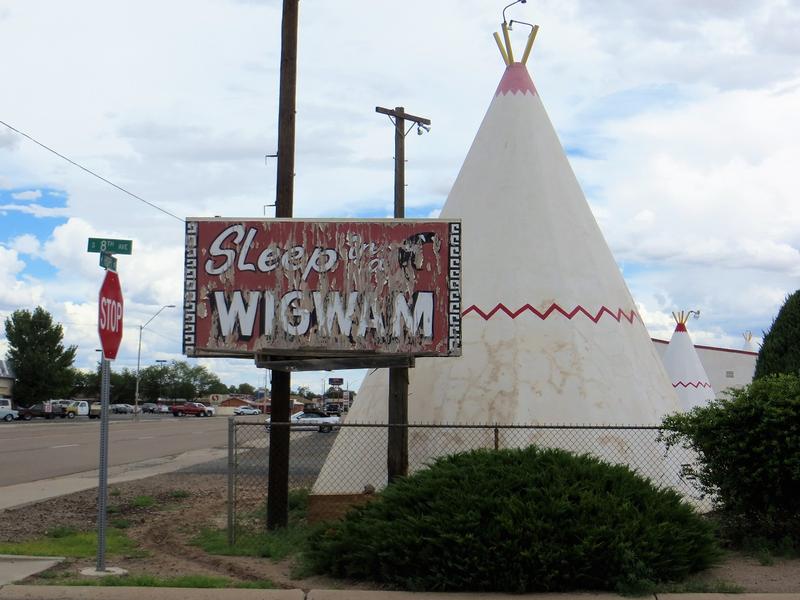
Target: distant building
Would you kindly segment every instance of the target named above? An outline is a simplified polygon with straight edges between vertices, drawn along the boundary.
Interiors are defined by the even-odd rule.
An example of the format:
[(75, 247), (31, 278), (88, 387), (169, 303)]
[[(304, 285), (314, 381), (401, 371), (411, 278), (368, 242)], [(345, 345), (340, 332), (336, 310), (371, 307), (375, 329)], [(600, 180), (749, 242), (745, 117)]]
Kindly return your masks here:
[[(722, 392), (729, 388), (745, 386), (752, 382), (758, 353), (753, 351), (725, 348), (695, 344), (694, 347), (717, 397), (725, 396)], [(654, 346), (663, 360), (669, 342), (667, 341), (653, 338)]]
[(15, 376), (8, 362), (4, 360), (0, 360), (0, 396), (8, 397), (12, 397), (14, 383), (15, 381)]

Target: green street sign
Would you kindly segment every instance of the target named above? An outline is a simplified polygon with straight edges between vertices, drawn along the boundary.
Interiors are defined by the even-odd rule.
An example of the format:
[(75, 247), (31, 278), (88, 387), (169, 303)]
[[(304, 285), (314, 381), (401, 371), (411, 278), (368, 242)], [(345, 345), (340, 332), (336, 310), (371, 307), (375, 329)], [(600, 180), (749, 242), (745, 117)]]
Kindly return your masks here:
[(106, 252), (112, 254), (121, 254), (130, 255), (132, 252), (132, 240), (107, 239), (97, 238), (89, 238), (87, 252)]
[(116, 272), (117, 268), (117, 259), (109, 253), (105, 252), (100, 253), (99, 265), (105, 269)]

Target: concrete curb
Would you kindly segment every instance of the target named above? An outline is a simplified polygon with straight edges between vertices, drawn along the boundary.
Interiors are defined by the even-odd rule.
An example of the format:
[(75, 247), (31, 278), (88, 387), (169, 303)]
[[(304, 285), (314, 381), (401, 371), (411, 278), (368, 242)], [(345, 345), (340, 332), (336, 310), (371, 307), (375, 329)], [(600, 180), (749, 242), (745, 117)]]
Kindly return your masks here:
[(146, 600), (150, 599), (165, 600), (214, 600), (218, 599), (243, 600), (305, 600), (305, 593), (301, 590), (235, 589), (122, 587), (88, 586), (26, 586), (8, 585), (0, 589), (0, 600)]
[[(217, 600), (331, 600), (530, 600), (632, 600), (615, 594), (599, 593), (563, 593), (512, 595), (488, 593), (425, 593), (355, 590), (312, 590), (307, 593), (300, 590), (173, 588), (125, 587), (59, 586), (40, 586), (8, 585), (0, 588), (0, 600)], [(711, 593), (660, 594), (638, 597), (644, 600), (799, 600), (799, 593), (753, 593), (733, 594)]]

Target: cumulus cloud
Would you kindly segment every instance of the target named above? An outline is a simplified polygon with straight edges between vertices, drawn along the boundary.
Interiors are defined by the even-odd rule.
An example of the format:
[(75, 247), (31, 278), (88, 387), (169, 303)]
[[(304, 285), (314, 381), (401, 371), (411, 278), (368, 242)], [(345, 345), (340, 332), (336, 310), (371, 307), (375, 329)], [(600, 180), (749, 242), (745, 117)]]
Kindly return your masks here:
[(30, 190), (28, 191), (20, 192), (11, 194), (12, 198), (16, 200), (27, 201), (32, 200), (36, 200), (42, 197), (42, 194), (40, 190)]
[(41, 302), (43, 294), (43, 287), (36, 283), (21, 278), (20, 274), (25, 267), (25, 263), (20, 259), (17, 251), (0, 245), (0, 311), (9, 313), (19, 308), (30, 308)]
[(38, 255), (41, 245), (38, 238), (30, 234), (23, 234), (13, 239), (9, 242), (9, 246), (20, 254), (25, 254), (33, 256)]

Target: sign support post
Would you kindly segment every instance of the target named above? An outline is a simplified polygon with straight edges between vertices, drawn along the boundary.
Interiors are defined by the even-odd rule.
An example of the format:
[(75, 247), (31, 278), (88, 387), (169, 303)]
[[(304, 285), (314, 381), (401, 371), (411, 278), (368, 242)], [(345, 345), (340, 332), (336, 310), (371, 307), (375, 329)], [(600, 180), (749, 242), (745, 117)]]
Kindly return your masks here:
[(106, 546), (108, 483), (109, 410), (110, 398), (110, 361), (116, 358), (122, 337), (123, 329), (123, 298), (119, 278), (116, 272), (116, 261), (109, 249), (119, 249), (122, 253), (130, 254), (132, 242), (128, 240), (107, 240), (90, 238), (88, 252), (100, 252), (101, 257), (100, 264), (106, 272), (98, 297), (98, 329), (102, 350), (101, 362), (100, 427), (98, 491), (97, 544), (96, 570), (84, 569), (81, 573), (89, 575), (122, 574), (127, 572), (123, 569), (106, 567), (105, 558)]
[[(293, 194), (295, 147), (295, 127), (297, 52), (299, 0), (283, 0), (281, 43), (278, 148), (276, 194), (276, 217), (291, 218), (293, 211)], [(288, 494), (291, 399), (291, 376), (288, 371), (272, 370), (271, 423), (287, 424), (269, 428), (269, 461), (267, 507), (267, 529), (272, 530), (284, 527), (288, 524)]]
[(106, 572), (105, 560), (107, 517), (107, 509), (108, 449), (109, 406), (110, 386), (110, 361), (103, 356), (101, 371), (101, 412), (98, 499), (97, 540), (98, 540), (96, 568), (97, 572)]
[[(388, 482), (392, 483), (396, 478), (408, 475), (408, 395), (409, 369), (405, 367), (394, 367), (389, 369), (388, 428), (387, 466)], [(405, 123), (407, 119), (419, 127), (423, 125), (430, 126), (430, 120), (405, 113), (403, 106), (391, 110), (376, 106), (376, 112), (387, 115), (394, 120), (395, 130), (395, 170), (394, 193), (394, 218), (405, 218), (404, 209), (405, 174), (405, 152), (404, 143), (406, 134)]]

